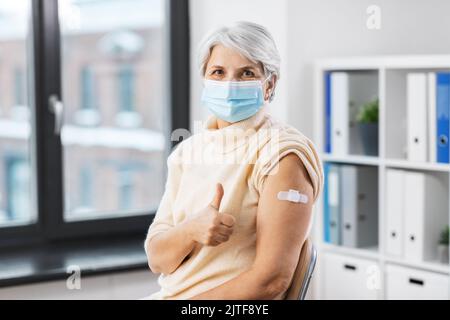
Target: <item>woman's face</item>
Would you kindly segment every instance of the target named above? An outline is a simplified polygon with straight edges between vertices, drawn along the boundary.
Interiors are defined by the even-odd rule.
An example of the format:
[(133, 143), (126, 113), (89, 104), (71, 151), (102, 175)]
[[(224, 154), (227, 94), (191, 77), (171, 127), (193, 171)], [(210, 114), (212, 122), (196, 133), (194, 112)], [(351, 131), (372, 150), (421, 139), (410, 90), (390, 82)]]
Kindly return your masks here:
[[(253, 81), (257, 80), (261, 81), (265, 81), (265, 75), (261, 64), (256, 64), (245, 57), (233, 49), (221, 45), (217, 45), (213, 49), (205, 70), (205, 79), (220, 81)], [(275, 77), (265, 82), (264, 86), (265, 100), (268, 100), (274, 87), (276, 80)]]

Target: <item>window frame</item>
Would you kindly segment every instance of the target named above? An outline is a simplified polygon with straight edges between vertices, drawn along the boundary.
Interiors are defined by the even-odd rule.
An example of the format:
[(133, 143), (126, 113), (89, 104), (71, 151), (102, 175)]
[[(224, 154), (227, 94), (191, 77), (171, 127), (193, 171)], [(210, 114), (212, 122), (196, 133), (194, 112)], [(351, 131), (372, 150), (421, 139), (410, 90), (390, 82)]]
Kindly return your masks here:
[[(31, 96), (30, 102), (33, 116), (33, 152), (37, 199), (37, 221), (32, 225), (0, 227), (0, 249), (20, 245), (37, 245), (69, 239), (73, 240), (100, 237), (113, 237), (121, 235), (142, 235), (144, 241), (147, 228), (154, 218), (155, 212), (144, 212), (140, 215), (123, 217), (101, 218), (94, 220), (74, 221), (68, 222), (64, 221), (63, 160), (63, 150), (60, 135), (54, 135), (54, 115), (49, 111), (48, 102), (51, 95), (62, 96), (61, 39), (59, 24), (58, 0), (32, 0), (30, 41), (32, 56), (28, 58), (31, 71), (32, 86), (28, 88)], [(180, 128), (189, 129), (190, 75), (189, 6), (187, 0), (166, 0), (165, 49), (167, 53), (165, 85), (168, 89), (165, 96), (165, 104), (168, 108), (167, 117), (170, 132), (166, 132), (168, 146), (174, 147), (176, 143), (170, 140), (172, 130)], [(171, 152), (166, 150), (167, 155)]]

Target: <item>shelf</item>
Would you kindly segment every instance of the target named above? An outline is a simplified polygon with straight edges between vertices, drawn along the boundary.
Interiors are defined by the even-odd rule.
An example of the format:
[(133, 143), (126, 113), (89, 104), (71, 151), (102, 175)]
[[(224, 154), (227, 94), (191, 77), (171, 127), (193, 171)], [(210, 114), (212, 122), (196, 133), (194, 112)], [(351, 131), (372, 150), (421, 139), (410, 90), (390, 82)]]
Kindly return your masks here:
[(330, 154), (324, 153), (326, 154), (322, 154), (322, 159), (327, 162), (331, 162), (340, 163), (361, 165), (378, 166), (380, 163), (380, 159), (377, 157), (368, 156), (350, 155), (346, 155), (338, 156)]
[(436, 261), (435, 262), (429, 261), (431, 262), (414, 262), (406, 261), (401, 259), (389, 257), (385, 257), (384, 261), (386, 262), (404, 266), (423, 270), (428, 271), (436, 272), (444, 274), (449, 274), (450, 272), (450, 266)]
[(410, 169), (430, 171), (445, 172), (450, 172), (450, 165), (448, 164), (432, 163), (421, 162), (423, 163), (417, 162), (413, 162), (405, 160), (398, 160), (390, 159), (384, 161), (384, 164), (389, 167), (403, 169)]
[(354, 57), (343, 57), (323, 59), (315, 63), (316, 68), (330, 70), (365, 70), (388, 69), (448, 69), (450, 65), (450, 55), (389, 55), (387, 56), (376, 56)]
[(327, 243), (321, 243), (319, 249), (321, 249), (325, 251), (357, 257), (362, 258), (378, 260), (380, 257), (378, 250), (378, 247), (358, 248), (354, 248), (339, 246)]
[[(400, 55), (398, 56), (353, 57), (322, 59), (315, 64), (315, 138), (321, 151), (320, 156), (327, 170), (325, 180), (333, 186), (322, 197), (322, 201), (317, 205), (315, 233), (315, 242), (320, 253), (331, 253), (346, 259), (356, 258), (379, 263), (381, 268), (382, 276), (386, 276), (385, 264), (429, 272), (444, 278), (450, 277), (450, 265), (431, 260), (438, 256), (430, 253), (434, 250), (433, 244), (437, 243), (440, 231), (450, 220), (450, 164), (416, 161), (431, 158), (428, 154), (424, 157), (416, 157), (414, 161), (410, 161), (415, 156), (408, 148), (408, 128), (411, 124), (408, 117), (408, 107), (409, 103), (408, 88), (410, 81), (410, 73), (426, 73), (428, 93), (432, 79), (428, 74), (441, 71), (450, 72), (450, 55)], [(330, 223), (331, 214), (347, 209), (341, 202), (340, 194), (333, 191), (342, 188), (343, 192), (350, 191), (347, 180), (342, 184), (335, 168), (347, 167), (344, 165), (367, 166), (378, 170), (378, 246), (366, 248), (343, 247), (336, 244), (324, 242), (325, 231), (324, 223)], [(420, 184), (423, 179), (427, 193), (423, 205), (427, 209), (425, 217), (415, 217), (414, 213), (404, 213), (402, 219), (414, 217), (426, 226), (423, 236), (423, 252), (417, 257), (422, 259), (417, 261), (394, 257), (385, 254), (388, 245), (387, 228), (394, 223), (388, 212), (400, 212), (405, 202), (392, 203), (392, 199), (404, 193), (395, 194), (404, 182), (403, 177), (408, 178), (409, 192), (414, 192), (422, 187)], [(378, 144), (378, 156), (367, 156), (367, 149), (355, 144), (355, 135), (360, 134), (360, 142), (372, 141), (367, 137), (373, 137), (373, 130), (368, 132), (350, 131), (355, 126), (353, 105), (361, 105), (361, 101), (371, 96), (368, 86), (378, 89), (379, 107)], [(322, 285), (322, 281), (326, 282), (341, 269), (329, 263), (321, 269), (325, 276), (316, 282), (321, 286), (318, 292), (319, 296), (325, 296), (326, 287)], [(377, 83), (367, 81), (361, 84), (354, 80), (354, 75), (360, 73), (376, 75)], [(366, 293), (364, 284), (355, 274), (353, 281), (355, 297)], [(388, 189), (387, 184), (396, 168), (403, 176), (394, 176), (396, 180)], [(388, 297), (387, 287), (382, 286), (379, 298)], [(332, 198), (334, 211), (327, 211), (326, 202), (330, 203)], [(333, 295), (338, 297), (340, 293), (338, 288), (330, 287)], [(427, 138), (433, 128), (429, 128), (430, 123), (427, 114)], [(347, 99), (349, 108), (348, 118), (341, 110), (346, 110)], [(337, 94), (332, 88), (343, 90), (342, 95)], [(428, 104), (432, 101), (427, 99), (427, 113), (432, 111)], [(333, 77), (329, 76), (330, 72), (340, 73)], [(426, 145), (427, 153), (434, 151)], [(344, 295), (351, 290), (344, 288)], [(409, 293), (405, 285), (405, 295)], [(324, 150), (335, 151), (329, 154)], [(350, 173), (345, 173), (349, 180)], [(330, 180), (330, 172), (334, 174)]]
[(324, 153), (321, 158), (326, 162), (330, 162), (346, 164), (364, 165), (375, 166), (384, 165), (391, 168), (419, 170), (441, 172), (450, 172), (450, 165), (448, 164), (435, 163), (421, 162), (412, 162), (407, 160), (385, 159), (381, 159), (377, 157), (368, 156), (348, 155), (339, 155), (337, 156), (332, 154)]

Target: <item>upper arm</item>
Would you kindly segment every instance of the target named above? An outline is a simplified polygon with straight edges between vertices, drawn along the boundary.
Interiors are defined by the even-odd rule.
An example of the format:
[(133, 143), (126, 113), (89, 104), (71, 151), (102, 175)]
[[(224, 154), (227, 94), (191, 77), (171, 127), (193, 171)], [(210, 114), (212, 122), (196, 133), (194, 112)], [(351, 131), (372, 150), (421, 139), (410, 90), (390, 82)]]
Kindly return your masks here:
[[(299, 157), (294, 154), (289, 154), (280, 161), (277, 171), (267, 176), (259, 201), (257, 217), (257, 249), (254, 267), (261, 271), (269, 277), (274, 276), (280, 277), (289, 282), (297, 265), (301, 248), (307, 234), (312, 217), (313, 193), (313, 187), (308, 173)], [(308, 203), (296, 203), (278, 200), (277, 196), (280, 191), (287, 191), (292, 189), (308, 196)]]

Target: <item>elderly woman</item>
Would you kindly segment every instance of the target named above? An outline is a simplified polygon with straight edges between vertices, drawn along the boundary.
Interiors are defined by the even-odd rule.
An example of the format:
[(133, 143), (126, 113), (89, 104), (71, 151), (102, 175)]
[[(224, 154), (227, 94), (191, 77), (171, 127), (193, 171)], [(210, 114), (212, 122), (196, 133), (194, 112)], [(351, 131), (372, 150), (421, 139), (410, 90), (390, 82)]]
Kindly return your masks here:
[(308, 236), (312, 219), (312, 207), (322, 189), (323, 177), (321, 162), (311, 141), (294, 128), (276, 121), (268, 114), (267, 106), (274, 98), (277, 82), (280, 77), (280, 57), (273, 38), (265, 28), (253, 23), (241, 22), (214, 32), (205, 39), (200, 51), (201, 74), (204, 79), (203, 104), (212, 114), (203, 131), (183, 141), (169, 157), (166, 189), (154, 221), (150, 226), (145, 244), (149, 265), (153, 273), (160, 273), (159, 282), (161, 290), (153, 294), (149, 299), (283, 299), (289, 286), (297, 264), (302, 244)]

